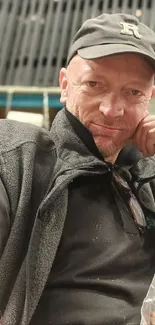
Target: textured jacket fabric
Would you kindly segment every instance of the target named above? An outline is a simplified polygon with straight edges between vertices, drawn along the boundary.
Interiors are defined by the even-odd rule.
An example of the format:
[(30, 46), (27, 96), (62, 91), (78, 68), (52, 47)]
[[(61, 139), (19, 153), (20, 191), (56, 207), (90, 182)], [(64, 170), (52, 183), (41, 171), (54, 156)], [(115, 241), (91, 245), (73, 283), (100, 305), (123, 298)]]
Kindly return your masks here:
[[(109, 165), (105, 163), (91, 153), (74, 131), (65, 114), (64, 109), (57, 114), (50, 132), (44, 130), (37, 127), (22, 123), (5, 120), (0, 120), (0, 195), (2, 203), (0, 210), (0, 230), (3, 234), (0, 240), (0, 309), (2, 316), (2, 324), (7, 325), (28, 325), (37, 305), (48, 278), (61, 237), (67, 212), (67, 208), (68, 192), (67, 185), (71, 180), (79, 175), (84, 175), (92, 173), (107, 173), (109, 169)], [(148, 209), (155, 213), (155, 158), (142, 158), (134, 165), (130, 169), (133, 181), (137, 189), (137, 195), (141, 203)]]

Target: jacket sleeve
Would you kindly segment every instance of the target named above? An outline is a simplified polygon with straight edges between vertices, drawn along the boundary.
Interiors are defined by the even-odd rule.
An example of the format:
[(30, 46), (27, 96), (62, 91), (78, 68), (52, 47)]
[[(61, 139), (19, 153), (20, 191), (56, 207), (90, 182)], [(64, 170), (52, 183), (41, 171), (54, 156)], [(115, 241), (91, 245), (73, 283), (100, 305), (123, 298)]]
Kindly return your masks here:
[(10, 229), (10, 206), (8, 197), (4, 186), (1, 179), (0, 180), (0, 257), (2, 253), (7, 240)]

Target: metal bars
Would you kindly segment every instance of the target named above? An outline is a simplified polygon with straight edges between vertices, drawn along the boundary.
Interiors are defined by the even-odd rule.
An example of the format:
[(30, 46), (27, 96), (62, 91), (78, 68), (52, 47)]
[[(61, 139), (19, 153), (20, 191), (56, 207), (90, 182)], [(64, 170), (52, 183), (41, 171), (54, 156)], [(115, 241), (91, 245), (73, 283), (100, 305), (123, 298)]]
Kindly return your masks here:
[(105, 12), (109, 13), (122, 12), (135, 15), (143, 22), (155, 30), (155, 0), (32, 0), (1, 0), (0, 5), (0, 85), (11, 85), (48, 87), (49, 86), (58, 86), (58, 77), (60, 68), (65, 65), (67, 54), (71, 40), (83, 21), (90, 17), (94, 17)]

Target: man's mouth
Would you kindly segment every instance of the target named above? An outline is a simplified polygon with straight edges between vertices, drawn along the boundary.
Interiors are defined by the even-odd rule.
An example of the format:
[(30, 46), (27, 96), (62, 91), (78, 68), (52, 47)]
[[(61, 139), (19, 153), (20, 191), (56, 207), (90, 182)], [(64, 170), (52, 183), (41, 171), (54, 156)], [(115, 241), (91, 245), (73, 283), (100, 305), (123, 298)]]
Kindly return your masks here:
[(99, 135), (101, 135), (105, 133), (106, 134), (114, 134), (121, 131), (124, 131), (124, 129), (120, 127), (106, 125), (96, 124), (97, 123), (92, 123), (91, 130), (92, 128), (92, 132), (93, 131)]

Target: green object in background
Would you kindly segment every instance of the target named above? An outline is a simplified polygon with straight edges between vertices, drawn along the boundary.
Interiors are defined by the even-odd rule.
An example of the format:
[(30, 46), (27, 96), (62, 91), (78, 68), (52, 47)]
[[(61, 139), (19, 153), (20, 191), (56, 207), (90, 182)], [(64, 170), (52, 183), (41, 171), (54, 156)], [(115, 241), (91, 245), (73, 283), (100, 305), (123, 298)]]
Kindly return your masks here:
[(150, 102), (149, 107), (149, 113), (151, 114), (155, 114), (155, 98), (154, 96)]
[[(26, 108), (24, 109), (35, 109), (42, 108), (43, 106), (43, 96), (40, 94), (12, 94), (12, 97), (11, 108), (19, 110), (18, 109)], [(62, 109), (63, 105), (60, 102), (60, 95), (58, 94), (51, 94), (49, 95), (48, 96), (48, 102), (49, 108), (52, 108), (58, 110)], [(7, 105), (7, 95), (5, 94), (0, 94), (0, 108), (5, 108)]]

